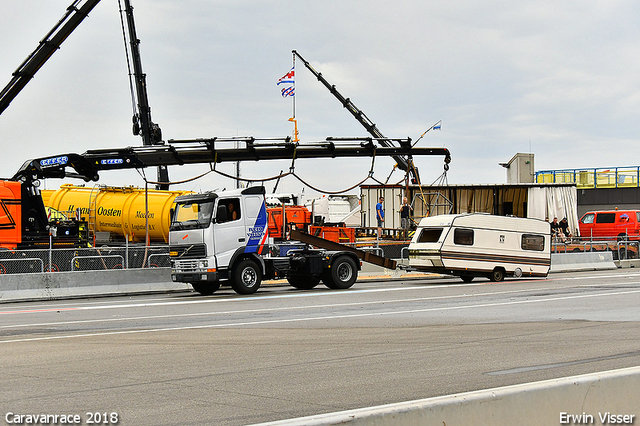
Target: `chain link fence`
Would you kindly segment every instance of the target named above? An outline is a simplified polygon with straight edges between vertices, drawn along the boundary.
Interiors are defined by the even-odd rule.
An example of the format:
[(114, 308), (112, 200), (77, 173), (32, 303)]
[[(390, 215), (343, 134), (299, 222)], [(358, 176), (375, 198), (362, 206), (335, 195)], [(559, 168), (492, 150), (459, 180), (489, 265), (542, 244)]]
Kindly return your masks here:
[(170, 267), (168, 246), (153, 246), (149, 247), (109, 247), (91, 248), (20, 250), (0, 250), (0, 274), (18, 274), (52, 272), (123, 269), (133, 269), (163, 267)]

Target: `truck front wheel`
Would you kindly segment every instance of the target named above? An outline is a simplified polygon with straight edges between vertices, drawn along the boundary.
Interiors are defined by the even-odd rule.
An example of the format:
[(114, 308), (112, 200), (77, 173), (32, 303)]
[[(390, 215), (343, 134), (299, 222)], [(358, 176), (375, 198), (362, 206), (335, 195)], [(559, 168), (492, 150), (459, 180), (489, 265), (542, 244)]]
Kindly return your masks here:
[(326, 286), (331, 289), (348, 289), (354, 284), (357, 278), (357, 268), (355, 262), (349, 256), (340, 256), (332, 263), (331, 268), (327, 271), (323, 280)]
[(262, 276), (261, 271), (258, 266), (254, 261), (247, 259), (241, 261), (234, 267), (231, 279), (231, 285), (234, 291), (240, 294), (251, 294), (256, 292), (260, 287)]
[(210, 282), (203, 281), (199, 282), (194, 282), (190, 283), (195, 291), (203, 295), (211, 295), (215, 293), (220, 287), (220, 282)]

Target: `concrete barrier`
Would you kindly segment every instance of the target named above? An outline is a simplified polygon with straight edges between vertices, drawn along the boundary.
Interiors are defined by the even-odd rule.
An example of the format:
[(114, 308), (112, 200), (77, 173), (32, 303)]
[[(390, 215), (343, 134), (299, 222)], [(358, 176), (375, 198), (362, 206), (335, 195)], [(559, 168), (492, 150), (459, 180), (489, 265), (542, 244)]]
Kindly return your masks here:
[(564, 272), (588, 270), (598, 270), (615, 269), (618, 267), (614, 264), (612, 251), (603, 251), (601, 252), (584, 252), (551, 254), (551, 267), (550, 272)]
[(171, 282), (171, 268), (150, 268), (146, 269), (112, 270), (104, 271), (87, 271), (0, 275), (0, 302), (8, 301), (45, 300), (94, 295), (113, 295), (152, 292), (163, 292), (191, 288), (187, 284)]
[(508, 425), (531, 426), (573, 424), (640, 424), (640, 367), (629, 368), (485, 390), (374, 407), (259, 424), (259, 426), (291, 426), (295, 425), (316, 426), (340, 425), (359, 426), (399, 426)]

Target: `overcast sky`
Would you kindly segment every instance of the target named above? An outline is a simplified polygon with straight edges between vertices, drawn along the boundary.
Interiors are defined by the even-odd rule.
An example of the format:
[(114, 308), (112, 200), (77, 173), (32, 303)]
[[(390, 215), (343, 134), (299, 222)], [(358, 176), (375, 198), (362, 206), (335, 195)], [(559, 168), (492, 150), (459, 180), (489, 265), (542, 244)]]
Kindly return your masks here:
[[(292, 98), (282, 98), (276, 82), (293, 66), (291, 50), (296, 49), (342, 93), (362, 109), (387, 137), (418, 137), (440, 119), (442, 131), (430, 131), (418, 146), (449, 148), (452, 157), (448, 183), (506, 183), (506, 171), (497, 164), (511, 159), (518, 151), (535, 153), (535, 170), (640, 165), (638, 137), (640, 98), (640, 11), (636, 1), (607, 0), (513, 2), (504, 0), (428, 2), (404, 2), (381, 0), (328, 2), (277, 0), (132, 0), (153, 120), (161, 126), (165, 139), (238, 136), (273, 137), (291, 135)], [(102, 0), (0, 117), (0, 136), (4, 149), (0, 161), (0, 176), (11, 177), (27, 159), (92, 149), (141, 145), (141, 139), (131, 134), (132, 108), (117, 0)], [(0, 86), (6, 85), (17, 67), (61, 17), (72, 0), (4, 0), (0, 17)], [(318, 141), (330, 136), (368, 136), (363, 128), (298, 60), (296, 64), (296, 113), (302, 142)], [(367, 177), (371, 159), (298, 160), (295, 170), (310, 183), (328, 191), (342, 190)], [(241, 163), (243, 177), (266, 178), (289, 168), (290, 161)], [(416, 158), (424, 184), (437, 180), (444, 170), (441, 156)], [(100, 183), (110, 185), (145, 185), (137, 172), (102, 172)], [(174, 189), (205, 190), (235, 186), (232, 181), (214, 174)], [(169, 169), (173, 181), (200, 175), (208, 166), (175, 166)], [(383, 182), (392, 170), (394, 160), (378, 158), (374, 176)], [(299, 192), (303, 186), (291, 176), (280, 183), (279, 190)], [(55, 189), (62, 181), (50, 180), (46, 187)], [(155, 170), (148, 170), (149, 179), (155, 180)], [(397, 171), (390, 181), (403, 178)]]

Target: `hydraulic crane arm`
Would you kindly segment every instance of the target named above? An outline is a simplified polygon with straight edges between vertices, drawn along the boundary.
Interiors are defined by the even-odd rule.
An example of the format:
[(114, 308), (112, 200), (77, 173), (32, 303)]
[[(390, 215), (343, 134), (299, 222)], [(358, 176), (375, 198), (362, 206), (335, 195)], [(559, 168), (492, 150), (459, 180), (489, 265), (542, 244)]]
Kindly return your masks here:
[[(391, 139), (385, 138), (385, 142), (394, 141), (400, 145), (381, 147), (376, 144), (380, 141), (371, 138), (363, 139), (340, 139), (328, 138), (324, 142), (300, 144), (291, 142), (289, 138), (260, 140), (251, 137), (226, 139), (220, 138), (184, 140), (170, 140), (169, 144), (115, 149), (91, 150), (81, 154), (72, 153), (26, 161), (11, 180), (24, 182), (29, 185), (38, 179), (51, 178), (77, 177), (89, 181), (97, 181), (101, 170), (111, 170), (144, 168), (153, 166), (232, 162), (237, 161), (318, 158), (390, 156), (415, 155), (442, 155), (450, 159), (449, 151), (445, 148), (416, 148), (411, 146), (411, 139)], [(240, 143), (240, 147), (226, 148), (231, 142)]]
[[(101, 0), (74, 0), (58, 23), (51, 29), (39, 43), (37, 48), (31, 53), (12, 75), (11, 81), (0, 93), (0, 115), (7, 108), (12, 101), (67, 38), (79, 25)], [(146, 76), (142, 70), (139, 46), (140, 41), (137, 37), (133, 13), (133, 8), (129, 0), (124, 0), (129, 39), (131, 46), (131, 53), (134, 72), (138, 112), (133, 116), (134, 128), (134, 134), (142, 136), (144, 146), (162, 144), (162, 134), (159, 126), (152, 122), (146, 86)], [(158, 167), (158, 181), (163, 182), (168, 182), (168, 172), (165, 165)], [(168, 189), (168, 185), (163, 183), (163, 189)]]
[[(363, 125), (365, 129), (385, 147), (389, 147), (393, 146), (390, 140), (384, 136), (380, 130), (376, 126), (366, 115), (363, 111), (358, 108), (349, 98), (345, 98), (336, 88), (335, 85), (331, 85), (323, 76), (320, 72), (316, 71), (295, 49), (291, 52), (300, 59), (308, 70), (320, 81), (356, 119), (359, 122)], [(419, 174), (417, 168), (412, 164), (412, 160), (410, 156), (393, 156), (393, 159), (397, 162), (398, 168), (411, 174), (416, 183), (420, 184)]]
[(33, 77), (36, 73), (61, 45), (66, 39), (84, 19), (100, 0), (75, 0), (68, 8), (64, 15), (49, 33), (40, 41), (38, 46), (25, 60), (12, 75), (14, 76), (9, 83), (0, 93), (0, 115), (6, 109), (13, 100)]

